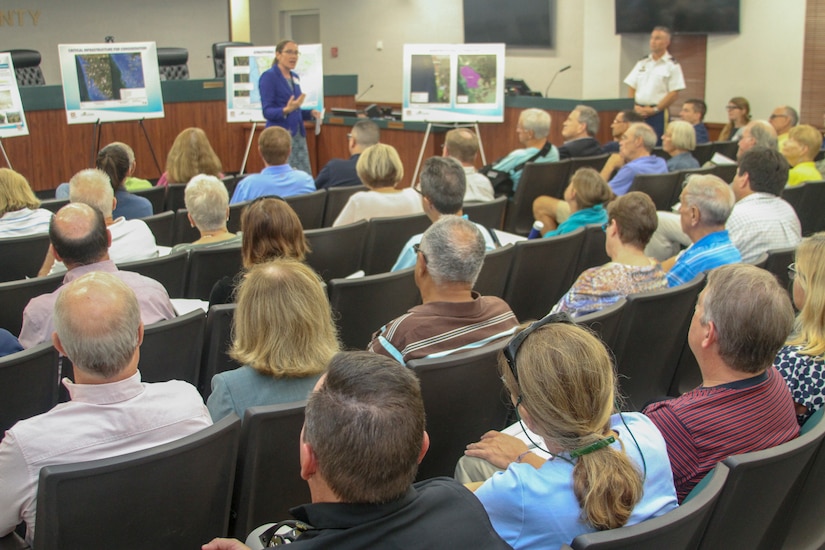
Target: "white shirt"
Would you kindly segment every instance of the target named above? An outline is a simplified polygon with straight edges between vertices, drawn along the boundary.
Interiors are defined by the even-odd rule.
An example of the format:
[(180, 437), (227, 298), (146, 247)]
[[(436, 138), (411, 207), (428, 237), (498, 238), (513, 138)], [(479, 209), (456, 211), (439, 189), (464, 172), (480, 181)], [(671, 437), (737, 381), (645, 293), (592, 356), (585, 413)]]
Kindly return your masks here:
[(50, 211), (42, 208), (34, 209), (25, 208), (20, 210), (5, 213), (0, 219), (0, 238), (9, 238), (29, 236), (40, 234), (48, 233), (50, 220), (54, 214)]
[(399, 192), (388, 193), (376, 191), (362, 191), (354, 193), (333, 223), (333, 227), (350, 224), (365, 219), (376, 217), (392, 217), (423, 213), (421, 197), (413, 188), (406, 188)]
[(187, 382), (141, 383), (139, 372), (126, 379), (114, 383), (94, 385), (76, 384), (64, 379), (72, 401), (60, 404), (48, 412), (19, 422), (8, 431), (0, 445), (0, 537), (10, 532), (23, 520), (27, 525), (27, 541), (31, 544), (34, 537), (37, 489), (40, 469), (50, 465), (68, 464), (112, 457), (142, 450), (177, 440), (212, 425), (211, 418), (197, 390)]
[(486, 202), (494, 200), (494, 190), (490, 181), (484, 174), (478, 173), (474, 167), (463, 166), (466, 178), (466, 190), (464, 198), (464, 202)]
[[(109, 250), (109, 258), (117, 264), (127, 262), (158, 257), (158, 249), (155, 238), (151, 230), (143, 220), (137, 219), (128, 220), (123, 217), (119, 217), (112, 224), (106, 227), (111, 232), (112, 240)], [(49, 274), (65, 272), (67, 267), (61, 262), (55, 261)]]
[(635, 89), (635, 103), (642, 105), (655, 105), (666, 95), (670, 92), (685, 89), (686, 87), (681, 67), (667, 51), (661, 58), (655, 60), (649, 55), (638, 61), (623, 83)]
[(791, 205), (779, 197), (768, 193), (752, 193), (736, 203), (725, 225), (731, 240), (741, 253), (743, 263), (753, 263), (764, 251), (795, 246), (801, 241), (801, 226), (795, 211)]

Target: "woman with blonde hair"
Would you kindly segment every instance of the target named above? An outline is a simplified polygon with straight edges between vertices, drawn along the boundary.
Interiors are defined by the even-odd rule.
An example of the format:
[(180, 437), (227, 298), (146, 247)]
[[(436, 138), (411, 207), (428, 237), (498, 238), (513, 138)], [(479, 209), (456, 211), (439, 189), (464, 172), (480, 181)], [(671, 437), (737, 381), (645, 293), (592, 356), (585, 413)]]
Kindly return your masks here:
[(188, 219), (192, 227), (196, 227), (200, 234), (200, 238), (191, 243), (181, 243), (173, 247), (172, 252), (197, 248), (213, 248), (241, 241), (241, 236), (227, 230), (227, 223), (229, 212), (229, 198), (227, 188), (221, 180), (213, 176), (201, 174), (192, 178), (186, 186), (184, 198)]
[(397, 189), (396, 185), (403, 179), (404, 171), (399, 155), (393, 146), (379, 143), (366, 148), (361, 154), (356, 165), (356, 171), (359, 178), (369, 189), (352, 195), (332, 225), (340, 226), (375, 217), (389, 217), (423, 213), (421, 198), (414, 188)]
[(6, 168), (0, 168), (0, 238), (7, 238), (18, 237), (48, 233), (52, 213), (48, 210), (40, 208), (40, 202), (32, 191), (26, 178), (12, 169)]
[(532, 324), (514, 336), (499, 358), (499, 371), (517, 411), (520, 422), (507, 430), (521, 437), (494, 431), (485, 433), (479, 442), (468, 445), (463, 458), (457, 470), (459, 481), (476, 481), (494, 471), (475, 491), (500, 536), (515, 549), (558, 548), (584, 533), (630, 525), (664, 514), (678, 506), (665, 442), (657, 428), (641, 413), (618, 413), (616, 377), (610, 356), (601, 341), (586, 329), (573, 324), (566, 314), (554, 314)]
[(607, 183), (596, 170), (589, 168), (581, 168), (574, 173), (564, 193), (564, 200), (569, 207), (570, 214), (568, 218), (559, 224), (556, 219), (550, 216), (543, 210), (535, 210), (536, 220), (543, 222), (543, 237), (551, 237), (571, 232), (580, 227), (590, 224), (604, 224), (607, 220), (606, 203), (613, 199), (614, 195)]
[(751, 121), (750, 106), (748, 101), (745, 97), (732, 97), (726, 106), (728, 117), (728, 121), (721, 131), (719, 135), (718, 141), (737, 141), (741, 138), (744, 127)]
[(774, 361), (774, 365), (786, 381), (796, 406), (798, 420), (801, 424), (816, 411), (825, 404), (825, 232), (820, 232), (802, 240), (797, 248), (795, 261), (788, 268), (793, 284), (793, 303), (799, 311), (794, 330), (786, 344), (779, 352)]
[(293, 259), (282, 258), (258, 264), (251, 268), (239, 287), (237, 308), (234, 316), (233, 339), (230, 356), (244, 366), (215, 375), (211, 383), (212, 392), (206, 402), (214, 422), (233, 412), (242, 418), (246, 409), (254, 406), (293, 402), (306, 399), (332, 357), (340, 348), (328, 300), (319, 277), (313, 270), (301, 262)]
[(669, 172), (699, 168), (700, 165), (698, 161), (692, 154), (696, 146), (696, 133), (693, 125), (685, 121), (672, 121), (667, 126), (662, 138), (663, 150), (671, 156), (667, 161), (667, 168)]
[(167, 157), (166, 170), (158, 181), (156, 186), (165, 186), (171, 183), (186, 183), (199, 174), (211, 175), (219, 178), (223, 177), (221, 161), (214, 151), (204, 131), (200, 128), (190, 127), (180, 132), (175, 139)]

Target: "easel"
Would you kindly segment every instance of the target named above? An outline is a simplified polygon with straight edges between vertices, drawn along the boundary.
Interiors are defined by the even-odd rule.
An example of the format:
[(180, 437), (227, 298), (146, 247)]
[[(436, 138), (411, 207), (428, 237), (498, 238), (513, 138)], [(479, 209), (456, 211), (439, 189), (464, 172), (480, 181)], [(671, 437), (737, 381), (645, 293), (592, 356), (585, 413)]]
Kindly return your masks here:
[(245, 173), (245, 169), (248, 159), (249, 154), (253, 141), (258, 122), (249, 120), (252, 124), (252, 128), (249, 137), (245, 150), (240, 170), (239, 175), (243, 175)]
[(448, 124), (428, 122), (423, 141), (418, 158), (412, 180), (412, 186), (416, 185), (417, 179), (430, 134), (433, 127), (456, 129), (459, 128), (473, 128), (477, 139), (482, 161), (482, 165), (486, 165), (486, 158), (480, 134), (479, 127), (477, 122), (469, 123), (454, 123)]
[[(102, 127), (105, 123), (98, 119), (94, 124), (92, 139), (91, 161), (90, 165), (92, 166), (96, 165), (97, 152), (100, 150), (100, 144), (102, 132)], [(144, 119), (142, 118), (137, 121), (144, 135), (157, 170), (158, 174), (162, 174), (162, 172), (149, 136), (144, 124)]]
[(0, 151), (2, 151), (3, 156), (8, 167), (8, 168), (13, 170), (13, 167), (7, 154), (2, 142), (2, 140), (0, 140)]

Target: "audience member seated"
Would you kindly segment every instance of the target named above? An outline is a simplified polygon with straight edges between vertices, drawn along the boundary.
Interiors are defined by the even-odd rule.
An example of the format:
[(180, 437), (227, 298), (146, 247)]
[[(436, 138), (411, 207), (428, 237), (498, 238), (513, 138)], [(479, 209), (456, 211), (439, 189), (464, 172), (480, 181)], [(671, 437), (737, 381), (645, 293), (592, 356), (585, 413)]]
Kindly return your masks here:
[(53, 214), (48, 210), (39, 208), (40, 202), (32, 191), (25, 177), (9, 168), (0, 168), (0, 238), (9, 238), (29, 236), (46, 233)]
[(258, 198), (245, 208), (241, 215), (241, 243), (242, 271), (234, 276), (225, 276), (216, 282), (210, 293), (209, 305), (232, 303), (235, 301), (235, 289), (250, 268), (257, 264), (262, 263), (278, 258), (290, 258), (300, 261), (304, 261), (309, 249), (300, 220), (294, 210), (284, 201), (278, 198)]
[(157, 182), (157, 186), (165, 186), (171, 183), (183, 184), (188, 182), (197, 175), (202, 174), (211, 175), (219, 178), (223, 177), (221, 161), (214, 151), (204, 131), (200, 128), (190, 127), (180, 132), (174, 141), (169, 151), (166, 162), (166, 170)]
[[(124, 183), (129, 174), (130, 163), (127, 151), (117, 144), (110, 144), (99, 151), (96, 161), (96, 167), (107, 175), (112, 186), (117, 204), (113, 212), (114, 218), (124, 217), (128, 220), (147, 217), (153, 215), (153, 208), (151, 202), (145, 198), (131, 193), (125, 189)], [(58, 186), (55, 192), (56, 198), (61, 199), (70, 198), (70, 185), (65, 183)]]
[[(433, 478), (413, 484), (418, 467), (430, 444), (425, 428), (425, 413), (419, 383), (414, 373), (386, 358), (365, 352), (343, 352), (335, 355), (308, 400), (300, 443), (301, 476), (309, 485), (312, 503), (293, 508), (290, 512), (300, 522), (286, 521), (257, 529), (266, 531), (264, 547), (294, 542), (308, 549), (346, 548), (470, 548), (495, 550), (509, 548), (496, 534), (484, 509), (468, 490), (449, 478)], [(203, 546), (204, 550), (250, 550), (236, 539), (215, 539)]]
[(351, 155), (349, 159), (331, 159), (319, 173), (315, 180), (315, 188), (319, 189), (337, 187), (362, 185), (356, 171), (356, 164), (362, 152), (368, 147), (379, 143), (380, 137), (380, 129), (376, 123), (368, 119), (360, 119), (353, 126), (348, 136), (348, 148)]
[(187, 383), (178, 380), (154, 384), (142, 383), (138, 369), (139, 347), (143, 339), (144, 330), (139, 303), (134, 291), (115, 274), (94, 272), (68, 283), (54, 302), (54, 336), (50, 330), (49, 336), (58, 351), (72, 360), (74, 383), (65, 377), (62, 381), (71, 399), (46, 413), (19, 422), (7, 431), (0, 445), (0, 536), (11, 533), (20, 522), (26, 522), (26, 540), (31, 545), (35, 537), (35, 519), (39, 473), (44, 466), (76, 463), (117, 456), (168, 443), (208, 427), (212, 422), (197, 390)]
[[(105, 173), (97, 169), (86, 169), (75, 174), (69, 182), (69, 197), (71, 202), (86, 204), (102, 212), (108, 230), (111, 236), (111, 243), (109, 249), (109, 259), (116, 263), (152, 258), (158, 256), (158, 249), (155, 238), (151, 230), (143, 220), (120, 217), (114, 220), (113, 213), (117, 203), (109, 178)], [(55, 261), (50, 249), (39, 272), (39, 277), (48, 274), (66, 272), (66, 267), (61, 261)]]
[(244, 366), (215, 375), (211, 382), (212, 391), (207, 403), (212, 419), (216, 422), (234, 411), (242, 419), (246, 409), (254, 406), (287, 403), (305, 400), (339, 346), (328, 300), (320, 279), (310, 267), (294, 259), (276, 259), (252, 266), (238, 288), (238, 303), (234, 318), (231, 357)]
[(640, 122), (644, 122), (644, 118), (633, 109), (627, 109), (617, 113), (611, 125), (612, 140), (602, 145), (601, 153), (618, 153), (620, 149), (620, 143), (621, 137), (627, 130), (630, 124)]
[(810, 237), (803, 239), (796, 250), (796, 261), (788, 267), (793, 283), (793, 302), (799, 311), (793, 332), (772, 363), (786, 381), (796, 406), (797, 419), (800, 425), (825, 404), (825, 327), (821, 321), (825, 312), (825, 233), (818, 233)]
[(730, 240), (725, 224), (734, 206), (735, 198), (731, 189), (724, 181), (714, 175), (691, 175), (680, 196), (679, 212), (682, 231), (689, 237), (692, 243), (688, 248), (675, 257), (663, 262), (663, 267), (667, 272), (668, 285), (672, 287), (687, 283), (701, 273), (709, 271), (721, 265), (741, 262), (741, 255)]
[(4, 329), (0, 329), (0, 357), (12, 354), (23, 350), (24, 348), (20, 345), (19, 340), (8, 331)]
[(466, 178), (466, 191), (463, 202), (486, 202), (494, 199), (494, 191), (491, 183), (487, 176), (478, 172), (475, 168), (475, 162), (479, 149), (478, 138), (475, 133), (466, 128), (457, 128), (446, 132), (443, 155), (454, 159), (460, 163), (463, 168)]
[(115, 145), (121, 147), (126, 152), (130, 163), (128, 173), (123, 185), (126, 190), (131, 192), (138, 190), (148, 189), (152, 188), (152, 184), (149, 180), (138, 178), (133, 175), (136, 168), (136, 159), (134, 151), (128, 144), (121, 142), (112, 142), (111, 145)]
[(662, 515), (677, 507), (676, 495), (664, 440), (654, 425), (641, 413), (619, 413), (618, 408), (617, 381), (610, 356), (603, 344), (589, 330), (574, 325), (565, 314), (547, 316), (515, 335), (499, 360), (499, 369), (520, 421), (510, 428), (534, 443), (530, 448), (522, 438), (493, 431), (485, 433), (479, 442), (470, 444), (456, 470), (457, 480), (464, 482), (486, 481), (475, 490), (497, 532), (515, 549), (558, 548), (584, 533), (613, 529)]
[(655, 206), (649, 196), (640, 192), (631, 192), (609, 203), (607, 211), (609, 221), (605, 225), (606, 236), (605, 249), (611, 261), (601, 266), (588, 269), (579, 276), (571, 288), (553, 308), (552, 312), (566, 312), (575, 317), (601, 310), (629, 294), (658, 290), (667, 286), (666, 275), (659, 264), (644, 254), (645, 247), (656, 228), (657, 220)]
[(562, 126), (562, 136), (566, 142), (558, 148), (560, 159), (596, 156), (602, 153), (600, 144), (595, 138), (599, 128), (599, 116), (597, 111), (591, 107), (584, 105), (578, 105), (569, 114)]
[(541, 196), (535, 199), (533, 205), (533, 211), (535, 219), (543, 223), (543, 237), (550, 237), (565, 234), (585, 225), (592, 224), (604, 224), (607, 220), (606, 203), (614, 198), (613, 193), (601, 175), (591, 168), (580, 168), (572, 177), (564, 193), (564, 201), (548, 196)]
[(524, 165), (528, 162), (540, 163), (556, 162), (560, 159), (558, 149), (548, 140), (551, 126), (551, 115), (544, 110), (533, 108), (522, 110), (519, 117), (516, 131), (519, 142), (524, 148), (514, 150), (505, 157), (495, 162), (491, 168), (496, 171), (508, 173), (513, 184), (513, 192), (517, 188)]
[(746, 98), (737, 96), (730, 99), (726, 106), (728, 121), (720, 132), (718, 141), (737, 141), (741, 138), (744, 127), (750, 122), (751, 118), (749, 101)]
[[(774, 147), (753, 146), (739, 158), (738, 172), (731, 184), (736, 202), (725, 226), (734, 245), (740, 252), (743, 262), (752, 263), (764, 253), (771, 250), (796, 246), (801, 238), (801, 226), (794, 208), (779, 196), (787, 181), (788, 163)], [(658, 212), (659, 227), (646, 250), (647, 254), (662, 261), (678, 253), (680, 246), (690, 245), (691, 241), (682, 231), (679, 213)], [(739, 145), (753, 141), (746, 130)]]
[(684, 103), (680, 111), (680, 116), (682, 120), (692, 125), (695, 131), (695, 144), (702, 144), (710, 142), (707, 129), (703, 121), (707, 110), (706, 103), (700, 99), (687, 99)]
[(788, 133), (788, 137), (781, 148), (781, 152), (791, 166), (787, 186), (792, 187), (808, 181), (819, 181), (823, 179), (814, 161), (822, 146), (822, 135), (819, 130), (812, 126), (805, 124), (792, 127)]
[(184, 250), (214, 248), (241, 241), (241, 236), (227, 230), (227, 222), (229, 214), (229, 197), (226, 187), (222, 181), (214, 176), (204, 175), (198, 175), (191, 179), (185, 189), (185, 204), (189, 223), (199, 231), (200, 238), (191, 243), (181, 243), (174, 246), (172, 252)]
[[(445, 215), (463, 216), (463, 199), (465, 195), (465, 173), (458, 163), (449, 158), (437, 157), (432, 157), (424, 162), (420, 176), (420, 190), (422, 206), (424, 211), (433, 223)], [(418, 234), (411, 237), (405, 244), (398, 258), (390, 271), (396, 271), (412, 267), (416, 264), (417, 258), (416, 246), (421, 242), (422, 234)], [(493, 229), (476, 224), (484, 239), (486, 251), (496, 249), (496, 237)]]
[(685, 121), (672, 121), (667, 126), (662, 141), (663, 150), (669, 154), (670, 158), (666, 162), (668, 172), (693, 169), (701, 167), (698, 161), (692, 154), (696, 144), (695, 128)]
[(369, 347), (371, 351), (391, 357), (403, 364), (410, 360), (437, 354), (441, 356), (461, 350), (474, 348), (510, 335), (519, 323), (507, 303), (497, 297), (482, 296), (472, 290), (484, 262), (485, 248), (483, 236), (475, 224), (456, 216), (443, 216), (423, 233), (420, 245), (416, 246), (415, 282), (421, 294), (423, 305), (416, 306), (403, 315), (388, 323), (375, 333)]
[(751, 265), (734, 264), (720, 267), (710, 272), (707, 285), (699, 296), (688, 334), (688, 342), (702, 373), (702, 385), (678, 398), (650, 404), (643, 411), (660, 430), (665, 439), (679, 501), (720, 461), (730, 456), (770, 448), (795, 438), (799, 432), (791, 395), (781, 376), (771, 364), (793, 326), (793, 311), (787, 293), (769, 272)]
[(316, 190), (312, 177), (304, 171), (292, 168), (288, 163), (292, 145), (292, 138), (287, 130), (278, 126), (271, 126), (262, 132), (258, 141), (258, 149), (265, 166), (261, 173), (247, 176), (237, 184), (231, 200), (231, 204), (247, 201), (263, 196), (270, 196), (274, 195), (286, 197), (310, 193)]
[(738, 142), (736, 159), (731, 159), (719, 153), (715, 153), (711, 161), (705, 164), (712, 166), (718, 164), (736, 164), (742, 157), (745, 153), (755, 146), (773, 148), (777, 148), (777, 142), (776, 131), (768, 121), (760, 120), (749, 121), (742, 129)]
[(770, 116), (770, 123), (775, 129), (777, 136), (777, 144), (780, 151), (782, 151), (784, 142), (788, 139), (790, 129), (798, 124), (799, 118), (797, 111), (791, 107), (786, 105), (775, 108)]
[(111, 242), (111, 234), (106, 228), (103, 214), (98, 210), (82, 203), (73, 203), (62, 207), (53, 218), (49, 228), (50, 252), (56, 260), (64, 263), (68, 271), (64, 278), (62, 286), (53, 292), (36, 297), (30, 300), (23, 313), (23, 320), (19, 339), (22, 346), (28, 348), (50, 340), (54, 331), (53, 311), (55, 302), (69, 283), (89, 273), (96, 272), (110, 273), (121, 280), (137, 294), (142, 322), (147, 325), (175, 317), (175, 312), (165, 288), (157, 281), (132, 272), (120, 271), (109, 257), (108, 248)]
[[(635, 123), (630, 125), (628, 129), (622, 136), (620, 142), (620, 151), (611, 155), (607, 160), (601, 172), (602, 177), (607, 181), (614, 194), (620, 196), (628, 192), (635, 176), (639, 174), (661, 174), (667, 172), (666, 161), (658, 156), (651, 155), (657, 141), (656, 135), (651, 127), (643, 123)], [(617, 169), (615, 176), (611, 177)]]
[(379, 143), (365, 149), (358, 160), (356, 168), (360, 180), (370, 190), (356, 192), (350, 198), (333, 223), (333, 227), (349, 224), (374, 217), (392, 217), (423, 213), (419, 195), (413, 188), (397, 189), (396, 185), (403, 179), (404, 171), (399, 155), (393, 146)]

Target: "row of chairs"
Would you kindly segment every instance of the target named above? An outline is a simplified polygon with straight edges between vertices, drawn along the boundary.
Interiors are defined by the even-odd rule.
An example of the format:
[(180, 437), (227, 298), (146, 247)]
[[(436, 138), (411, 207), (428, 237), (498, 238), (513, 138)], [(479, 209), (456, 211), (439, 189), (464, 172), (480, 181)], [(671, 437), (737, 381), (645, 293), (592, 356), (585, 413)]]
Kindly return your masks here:
[(662, 174), (640, 174), (635, 176), (629, 191), (640, 191), (649, 195), (656, 206), (657, 210), (669, 210), (678, 202), (686, 178), (692, 175), (699, 175), (710, 174), (715, 175), (727, 182), (732, 181), (737, 169), (737, 165), (720, 165), (711, 167), (669, 172)]
[[(706, 162), (710, 161), (715, 154), (720, 154), (730, 159), (735, 160), (738, 152), (738, 141), (717, 141), (713, 142), (709, 142), (696, 145), (695, 149), (690, 153), (698, 161), (700, 166), (703, 166)], [(662, 147), (656, 147), (652, 152), (653, 155), (658, 156), (666, 160), (670, 158), (670, 154), (664, 151)]]

